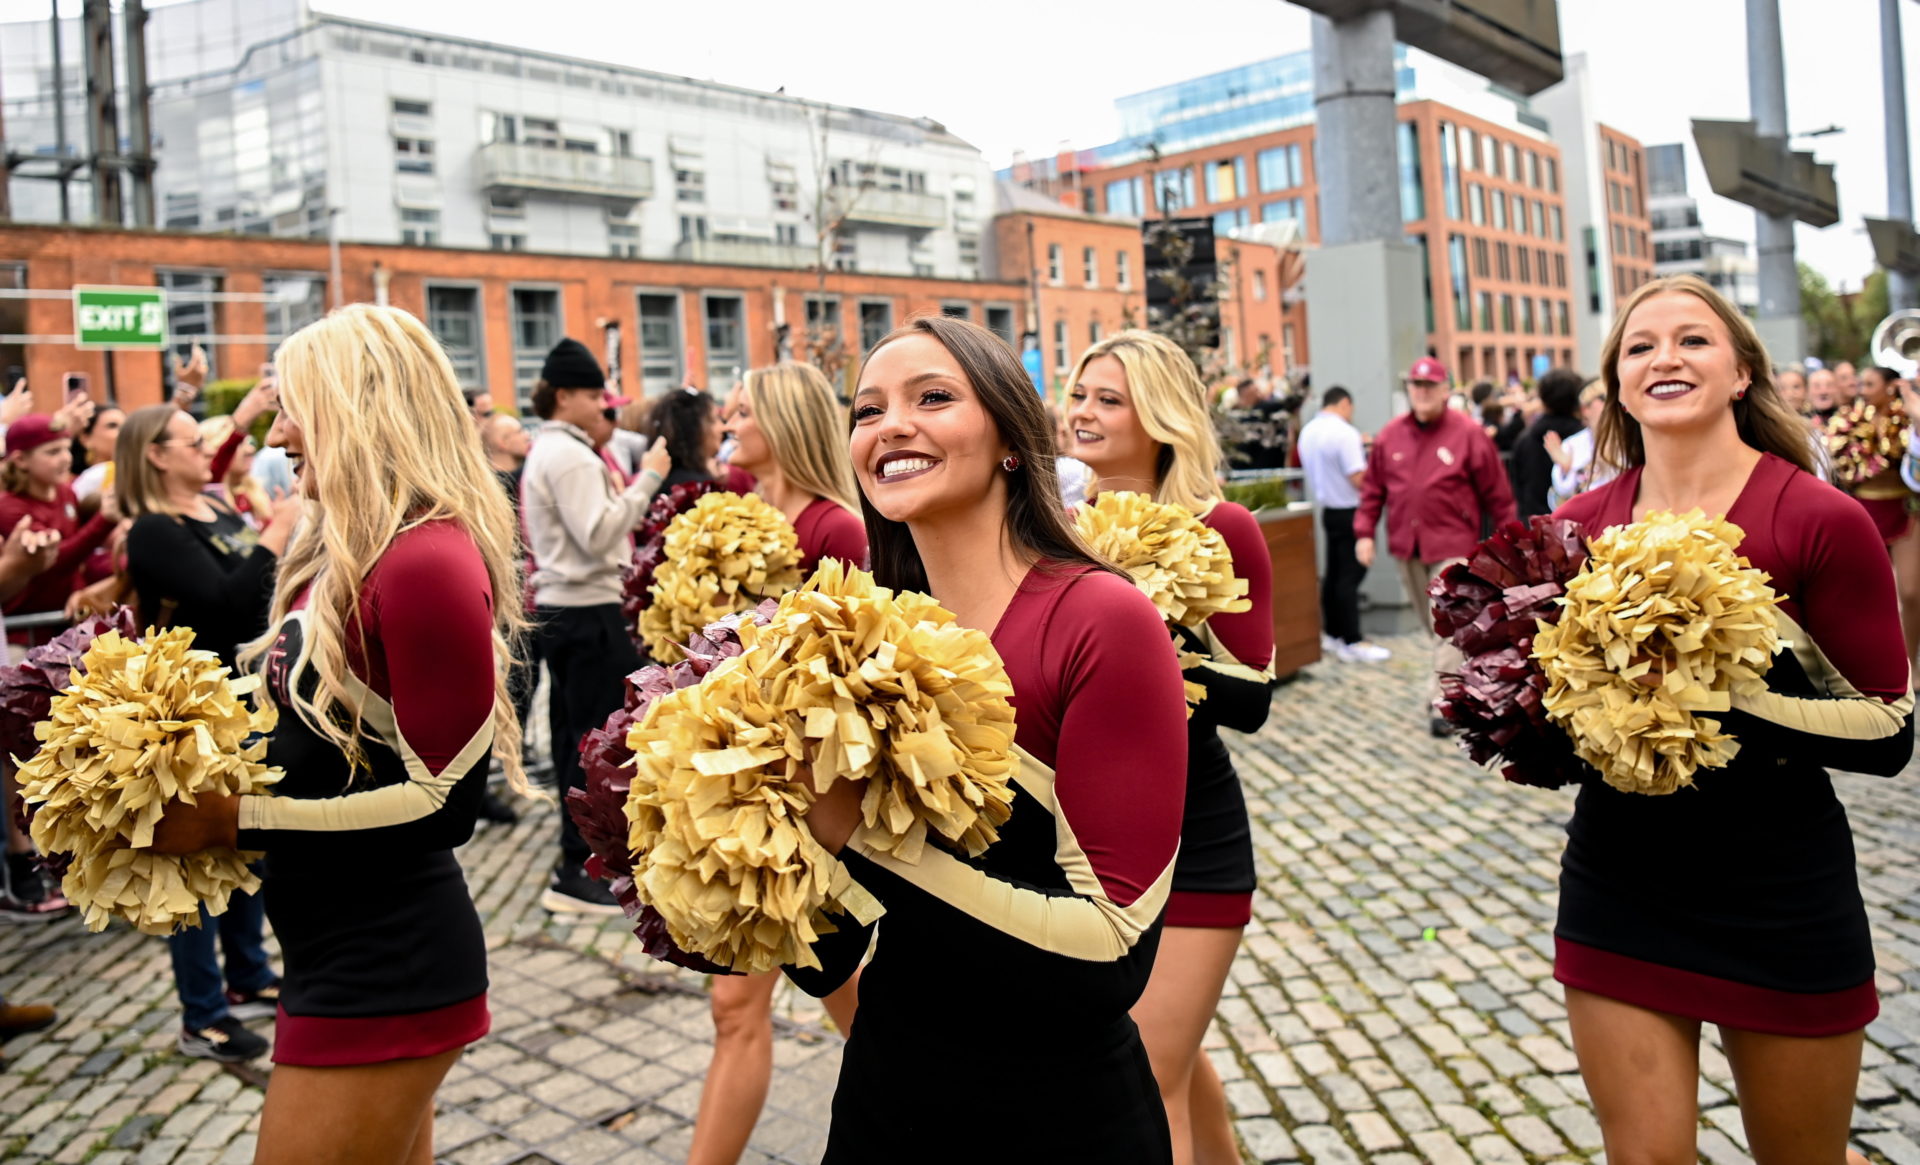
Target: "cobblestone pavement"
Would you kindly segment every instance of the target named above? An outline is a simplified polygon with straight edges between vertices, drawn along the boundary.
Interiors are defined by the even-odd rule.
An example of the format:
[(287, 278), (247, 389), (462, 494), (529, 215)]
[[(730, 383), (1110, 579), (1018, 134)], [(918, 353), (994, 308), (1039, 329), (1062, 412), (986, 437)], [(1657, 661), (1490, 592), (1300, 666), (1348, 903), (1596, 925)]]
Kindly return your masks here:
[[(1261, 894), (1207, 1046), (1228, 1090), (1248, 1161), (1388, 1165), (1600, 1161), (1599, 1137), (1578, 1076), (1549, 959), (1557, 861), (1570, 795), (1508, 786), (1428, 736), (1417, 706), (1424, 654), (1411, 639), (1395, 638), (1396, 658), (1383, 665), (1320, 666), (1278, 692), (1269, 726), (1254, 738), (1229, 737), (1242, 770), (1260, 856)], [(553, 849), (553, 809), (535, 805), (516, 828), (487, 827), (462, 854), (493, 948), (495, 1034), (464, 1057), (441, 1092), (436, 1137), (441, 1160), (463, 1165), (683, 1161), (710, 1043), (702, 979), (646, 960), (622, 925), (553, 921), (535, 904)], [(57, 1003), (62, 1021), (49, 1031), (10, 1042), (0, 1080), (0, 1158), (107, 1165), (207, 1165), (250, 1160), (264, 1069), (228, 1071), (173, 1051), (177, 1017), (163, 943), (121, 930), (94, 937), (69, 922), (0, 932), (0, 984), (14, 1000)], [(1838, 780), (1853, 821), (1879, 958), (1883, 1016), (1871, 1029), (1855, 1118), (1856, 1146), (1880, 1163), (1920, 1164), (1920, 785), (1847, 776)], [(784, 986), (778, 999), (775, 1088), (748, 1159), (756, 1164), (818, 1160), (839, 1047), (815, 1003)], [(1703, 1052), (1701, 1156), (1715, 1164), (1747, 1160), (1727, 1064), (1710, 1042)]]

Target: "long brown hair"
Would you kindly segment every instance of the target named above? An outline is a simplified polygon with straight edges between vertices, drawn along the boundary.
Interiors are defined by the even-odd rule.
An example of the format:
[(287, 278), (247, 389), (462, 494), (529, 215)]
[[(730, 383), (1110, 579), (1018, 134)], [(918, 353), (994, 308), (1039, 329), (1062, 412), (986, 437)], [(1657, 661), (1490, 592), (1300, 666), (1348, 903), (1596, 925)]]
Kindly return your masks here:
[(1748, 318), (1699, 276), (1683, 274), (1655, 279), (1639, 287), (1620, 309), (1601, 352), (1602, 375), (1606, 388), (1606, 405), (1596, 432), (1595, 461), (1619, 471), (1644, 465), (1645, 453), (1641, 425), (1621, 407), (1618, 362), (1627, 324), (1635, 309), (1653, 296), (1670, 293), (1692, 294), (1714, 311), (1728, 331), (1736, 359), (1751, 380), (1745, 394), (1731, 405), (1739, 436), (1749, 447), (1773, 454), (1807, 472), (1814, 472), (1814, 454), (1806, 423), (1786, 404), (1772, 378), (1772, 361)]
[[(868, 353), (866, 359), (893, 341), (916, 335), (932, 336), (956, 360), (1011, 453), (1019, 458), (1019, 467), (1007, 475), (1008, 500), (1005, 519), (1012, 547), (1044, 566), (1081, 564), (1112, 572), (1114, 568), (1085, 546), (1066, 517), (1056, 477), (1054, 434), (1045, 406), (1017, 357), (997, 335), (978, 325), (939, 314), (915, 317), (883, 338)], [(907, 524), (883, 517), (862, 492), (861, 505), (868, 535), (870, 564), (876, 583), (898, 590), (928, 591), (927, 575)]]

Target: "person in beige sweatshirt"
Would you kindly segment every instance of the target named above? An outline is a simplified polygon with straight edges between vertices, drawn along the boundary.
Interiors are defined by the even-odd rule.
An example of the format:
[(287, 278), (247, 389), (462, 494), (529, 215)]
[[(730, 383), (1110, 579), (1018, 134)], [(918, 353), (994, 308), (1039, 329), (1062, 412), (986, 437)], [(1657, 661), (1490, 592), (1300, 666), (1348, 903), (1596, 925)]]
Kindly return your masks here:
[[(578, 754), (580, 738), (622, 706), (624, 678), (642, 663), (620, 614), (621, 570), (631, 554), (631, 531), (640, 523), (671, 462), (663, 442), (655, 442), (643, 458), (640, 475), (624, 486), (599, 452), (614, 428), (603, 372), (590, 352), (576, 340), (564, 339), (549, 354), (532, 397), (535, 411), (543, 422), (521, 475), (522, 515), (535, 569), (529, 583), (534, 597), (536, 646), (550, 673), (549, 720), (556, 788), (561, 797), (583, 783)], [(613, 915), (621, 911), (609, 890), (583, 870), (589, 851), (568, 813), (561, 812), (560, 858), (541, 903), (548, 911)]]

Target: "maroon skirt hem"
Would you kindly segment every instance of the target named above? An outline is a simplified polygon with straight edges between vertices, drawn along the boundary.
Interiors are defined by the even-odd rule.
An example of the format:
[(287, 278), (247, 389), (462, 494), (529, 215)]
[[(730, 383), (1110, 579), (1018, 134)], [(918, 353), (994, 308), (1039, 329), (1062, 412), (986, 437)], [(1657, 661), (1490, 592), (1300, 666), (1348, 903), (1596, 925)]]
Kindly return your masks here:
[(467, 1000), (427, 1011), (394, 1016), (354, 1017), (291, 1015), (281, 1009), (276, 1020), (273, 1063), (308, 1067), (342, 1067), (430, 1057), (477, 1042), (490, 1031), (490, 1014), (485, 993)]
[(1857, 986), (1832, 992), (1802, 993), (1777, 990), (1678, 969), (1594, 948), (1555, 936), (1554, 978), (1564, 985), (1637, 1006), (1741, 1030), (1812, 1039), (1863, 1030), (1879, 1013), (1878, 994), (1871, 979)]
[(1164, 926), (1203, 929), (1220, 929), (1244, 927), (1251, 921), (1251, 892), (1237, 893), (1215, 893), (1176, 890), (1170, 893), (1165, 915)]

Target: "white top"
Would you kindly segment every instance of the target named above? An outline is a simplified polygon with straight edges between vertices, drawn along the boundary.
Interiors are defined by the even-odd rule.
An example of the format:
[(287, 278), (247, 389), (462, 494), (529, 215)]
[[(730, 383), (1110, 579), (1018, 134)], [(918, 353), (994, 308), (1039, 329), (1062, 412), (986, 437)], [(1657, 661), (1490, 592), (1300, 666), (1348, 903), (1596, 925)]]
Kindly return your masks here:
[(1070, 457), (1061, 456), (1056, 458), (1056, 473), (1063, 504), (1070, 510), (1086, 502), (1093, 475), (1091, 469), (1086, 463)]
[(83, 501), (93, 498), (101, 492), (107, 471), (112, 464), (111, 459), (91, 465), (73, 480), (72, 487), (77, 499)]
[(1359, 503), (1359, 492), (1350, 475), (1365, 469), (1366, 457), (1362, 435), (1352, 424), (1329, 410), (1322, 409), (1303, 428), (1298, 439), (1298, 453), (1310, 497), (1322, 507), (1338, 509), (1356, 508)]

